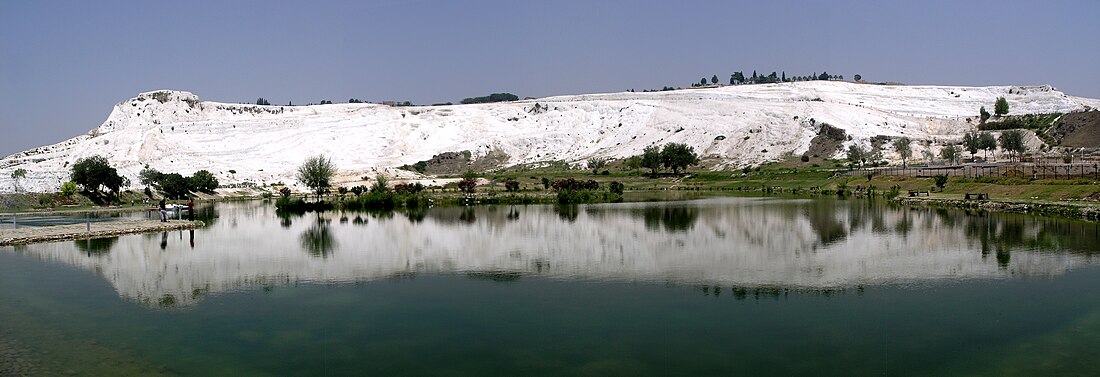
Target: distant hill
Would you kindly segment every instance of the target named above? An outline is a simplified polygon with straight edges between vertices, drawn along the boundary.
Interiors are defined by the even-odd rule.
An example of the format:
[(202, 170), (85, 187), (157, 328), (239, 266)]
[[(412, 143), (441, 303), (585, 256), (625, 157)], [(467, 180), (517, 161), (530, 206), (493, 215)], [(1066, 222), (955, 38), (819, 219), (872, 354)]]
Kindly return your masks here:
[[(418, 107), (394, 107), (363, 103), (316, 106), (268, 106), (207, 102), (188, 92), (163, 90), (145, 93), (117, 104), (103, 124), (82, 135), (51, 145), (32, 149), (0, 159), (0, 191), (9, 192), (15, 187), (10, 175), (18, 167), (28, 171), (19, 186), (31, 191), (54, 191), (67, 179), (69, 165), (82, 157), (101, 154), (134, 182), (145, 164), (161, 171), (189, 174), (201, 169), (212, 171), (223, 185), (268, 185), (279, 182), (294, 184), (294, 169), (309, 155), (322, 153), (332, 158), (340, 170), (337, 182), (355, 180), (384, 170), (388, 174), (413, 174), (391, 168), (427, 160), (442, 153), (468, 151), (474, 161), (491, 156), (492, 166), (554, 162), (580, 162), (592, 157), (623, 158), (640, 153), (646, 145), (674, 142), (691, 144), (711, 168), (737, 168), (810, 152), (813, 139), (820, 141), (812, 151), (822, 157), (841, 156), (840, 150), (853, 143), (864, 144), (902, 136), (927, 143), (934, 153), (944, 142), (957, 141), (964, 132), (976, 128), (979, 107), (990, 109), (998, 96), (1007, 97), (1012, 114), (1065, 112), (1100, 107), (1100, 101), (1068, 96), (1049, 86), (950, 87), (946, 86), (889, 86), (830, 81), (811, 81), (641, 93), (629, 92), (564, 96), (499, 103)], [(913, 143), (916, 157), (923, 143)], [(893, 151), (885, 150), (885, 158), (895, 158)]]

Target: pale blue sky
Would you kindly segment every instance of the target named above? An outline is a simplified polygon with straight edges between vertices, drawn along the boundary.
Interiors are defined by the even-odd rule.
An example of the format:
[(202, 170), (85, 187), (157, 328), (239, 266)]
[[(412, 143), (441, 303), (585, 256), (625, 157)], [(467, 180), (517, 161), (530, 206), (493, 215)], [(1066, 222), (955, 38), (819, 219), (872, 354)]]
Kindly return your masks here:
[(186, 89), (209, 101), (250, 102), (261, 96), (276, 104), (318, 102), (324, 98), (342, 103), (352, 97), (370, 101), (407, 100), (420, 104), (453, 101), (494, 92), (511, 92), (522, 97), (681, 86), (715, 74), (726, 81), (733, 71), (785, 71), (792, 76), (824, 71), (849, 77), (859, 72), (867, 80), (927, 84), (987, 85), (1050, 84), (1072, 95), (1100, 98), (1099, 1), (752, 1), (350, 1), (328, 2), (252, 1), (0, 1), (0, 155), (61, 141), (100, 125), (115, 104), (146, 90)]

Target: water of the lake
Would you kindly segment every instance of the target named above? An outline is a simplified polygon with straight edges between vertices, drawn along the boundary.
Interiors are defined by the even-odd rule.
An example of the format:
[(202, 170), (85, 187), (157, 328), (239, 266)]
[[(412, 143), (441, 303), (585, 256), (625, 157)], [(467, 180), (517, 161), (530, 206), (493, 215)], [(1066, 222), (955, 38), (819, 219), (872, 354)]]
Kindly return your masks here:
[(607, 204), (580, 206), (503, 206), (433, 209), (412, 213), (314, 213), (280, 217), (269, 202), (231, 203), (201, 208), (200, 215), (210, 226), (196, 230), (0, 248), (0, 364), (0, 370), (35, 374), (128, 375), (442, 375), (465, 376), (504, 375), (1082, 375), (1100, 372), (1100, 227), (1097, 223), (1016, 215), (898, 207), (865, 200), (722, 198), (677, 202)]

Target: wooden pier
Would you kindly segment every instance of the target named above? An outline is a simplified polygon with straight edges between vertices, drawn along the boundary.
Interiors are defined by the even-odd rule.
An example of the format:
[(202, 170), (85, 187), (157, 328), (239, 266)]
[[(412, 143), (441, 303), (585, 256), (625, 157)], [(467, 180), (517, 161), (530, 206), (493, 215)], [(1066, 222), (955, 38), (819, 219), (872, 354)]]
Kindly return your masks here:
[(24, 245), (32, 243), (88, 239), (117, 236), (122, 235), (198, 228), (205, 224), (200, 221), (173, 220), (164, 223), (159, 220), (126, 220), (124, 221), (112, 221), (90, 222), (75, 224), (35, 227), (25, 227), (0, 230), (0, 246)]

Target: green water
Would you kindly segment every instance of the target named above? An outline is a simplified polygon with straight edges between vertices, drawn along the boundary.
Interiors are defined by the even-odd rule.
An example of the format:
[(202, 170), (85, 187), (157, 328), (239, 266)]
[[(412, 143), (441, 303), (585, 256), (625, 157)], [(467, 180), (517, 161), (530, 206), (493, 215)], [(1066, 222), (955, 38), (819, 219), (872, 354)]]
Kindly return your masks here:
[(513, 206), (434, 209), (416, 213), (335, 213), (280, 216), (262, 202), (225, 204), (200, 212), (210, 226), (205, 229), (0, 249), (0, 346), (17, 347), (33, 361), (35, 374), (129, 375), (885, 375), (1091, 375), (1100, 362), (1100, 271), (1093, 262), (1100, 251), (1100, 227), (1095, 223), (1000, 214), (897, 208), (877, 202), (727, 198), (682, 202), (580, 206)]

